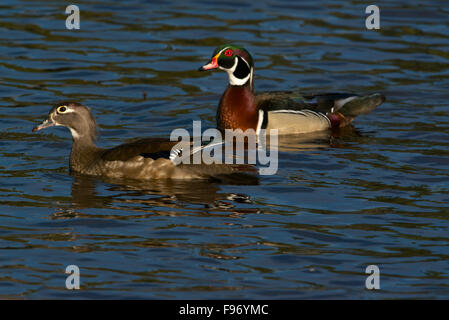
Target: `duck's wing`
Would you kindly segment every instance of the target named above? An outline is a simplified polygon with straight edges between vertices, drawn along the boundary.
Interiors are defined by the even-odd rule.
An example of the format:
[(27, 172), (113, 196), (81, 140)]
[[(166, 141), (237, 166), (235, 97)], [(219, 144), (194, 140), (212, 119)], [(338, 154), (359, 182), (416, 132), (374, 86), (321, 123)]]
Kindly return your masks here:
[[(186, 156), (191, 157), (196, 153), (204, 150), (209, 146), (202, 146), (194, 149), (189, 142), (191, 148), (189, 153), (185, 154), (188, 149), (187, 146), (180, 145), (178, 141), (170, 141), (166, 139), (151, 138), (147, 138), (128, 143), (123, 144), (111, 149), (105, 150), (101, 157), (106, 167), (112, 172), (119, 172), (119, 177), (125, 172), (124, 176), (140, 178), (148, 168), (159, 166), (160, 170), (166, 172), (167, 176), (175, 175), (176, 170), (181, 170), (183, 176), (187, 175), (193, 177), (234, 184), (257, 184), (258, 180), (256, 170), (253, 165), (237, 164), (224, 164), (220, 163), (204, 164), (186, 164), (181, 162)], [(151, 166), (146, 166), (145, 161), (140, 160), (133, 163), (135, 157), (151, 158), (156, 161), (151, 163)], [(147, 176), (153, 175), (162, 178), (164, 174), (149, 172)], [(180, 157), (180, 161), (175, 161), (174, 157)]]
[(217, 146), (224, 146), (224, 141), (221, 140), (217, 142), (213, 141), (207, 144), (198, 146), (194, 146), (193, 142), (186, 144), (181, 143), (172, 148), (170, 152), (169, 159), (176, 165), (180, 164), (181, 162), (186, 161), (189, 157), (189, 163), (193, 163), (193, 158), (196, 154), (200, 153), (200, 154), (204, 151), (212, 149)]
[(161, 138), (146, 138), (144, 139), (140, 139), (132, 142), (126, 143), (110, 149), (105, 150), (102, 155), (101, 158), (106, 161), (126, 161), (138, 156), (155, 159), (160, 158), (169, 158), (172, 147), (179, 142)]
[(302, 94), (296, 91), (275, 91), (273, 92), (263, 92), (256, 95), (256, 103), (261, 110), (268, 111), (289, 110), (300, 111), (305, 109), (323, 113), (333, 113), (338, 111), (347, 117), (356, 117), (357, 115), (369, 113), (379, 105), (385, 101), (385, 96), (381, 94), (377, 93), (362, 96), (350, 93), (328, 93), (306, 94)]
[(126, 161), (138, 156), (155, 159), (162, 158), (169, 159), (176, 165), (182, 162), (186, 158), (190, 157), (190, 163), (192, 163), (194, 154), (199, 153), (213, 147), (224, 144), (223, 141), (218, 142), (214, 142), (196, 147), (195, 148), (192, 141), (184, 143), (176, 141), (172, 141), (162, 138), (145, 138), (126, 143), (110, 149), (104, 150), (101, 158), (106, 161)]
[(259, 109), (268, 112), (268, 111), (287, 110), (297, 110), (295, 111), (303, 110), (309, 107), (305, 101), (292, 91), (273, 91), (271, 92), (266, 92), (256, 93), (255, 98), (255, 103)]

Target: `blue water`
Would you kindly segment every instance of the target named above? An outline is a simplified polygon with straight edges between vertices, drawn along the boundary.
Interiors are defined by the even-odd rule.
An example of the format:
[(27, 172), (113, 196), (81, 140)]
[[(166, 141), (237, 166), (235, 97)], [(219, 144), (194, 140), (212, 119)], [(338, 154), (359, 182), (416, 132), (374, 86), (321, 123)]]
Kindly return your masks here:
[[(449, 10), (443, 1), (414, 1), (377, 2), (381, 11), (381, 30), (365, 29), (365, 3), (358, 1), (262, 1), (243, 3), (239, 1), (92, 1), (78, 3), (81, 13), (81, 30), (65, 29), (65, 5), (58, 1), (1, 1), (0, 12), (0, 299), (80, 298), (209, 299), (334, 299), (449, 298), (449, 194)], [(282, 140), (277, 175), (261, 177), (259, 185), (229, 185), (194, 182), (115, 183), (101, 179), (69, 175), (68, 164), (71, 141), (69, 130), (58, 127), (32, 134), (31, 129), (45, 118), (51, 106), (61, 100), (75, 100), (90, 106), (100, 126), (99, 146), (113, 146), (134, 137), (167, 137), (174, 128), (191, 128), (193, 120), (202, 120), (204, 127), (214, 127), (217, 104), (227, 82), (225, 72), (200, 73), (195, 70), (207, 62), (216, 46), (229, 42), (241, 44), (254, 55), (256, 90), (342, 91), (360, 93), (383, 92), (388, 100), (371, 114), (357, 118), (353, 126), (331, 136), (326, 134), (311, 141), (298, 137)], [(67, 290), (65, 268), (73, 263), (81, 269), (81, 290)], [(380, 290), (365, 289), (365, 268), (372, 263), (380, 268)]]

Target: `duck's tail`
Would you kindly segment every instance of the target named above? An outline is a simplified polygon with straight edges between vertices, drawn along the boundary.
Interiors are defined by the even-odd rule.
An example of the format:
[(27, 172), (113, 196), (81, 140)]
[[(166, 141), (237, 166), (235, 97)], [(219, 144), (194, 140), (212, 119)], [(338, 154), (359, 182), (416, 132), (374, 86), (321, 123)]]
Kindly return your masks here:
[(338, 104), (339, 101), (336, 101), (336, 107), (332, 108), (331, 112), (339, 112), (346, 117), (350, 117), (354, 118), (358, 116), (358, 115), (367, 114), (371, 112), (378, 106), (383, 103), (386, 99), (384, 95), (379, 93), (374, 93), (374, 94), (363, 96), (355, 96), (351, 99), (344, 103)]
[(370, 113), (386, 100), (385, 95), (378, 93), (368, 95), (364, 96), (354, 96), (348, 97), (344, 99), (334, 101), (334, 105), (331, 109), (327, 114), (328, 117), (331, 121), (333, 129), (334, 128), (342, 127), (352, 122), (357, 116)]

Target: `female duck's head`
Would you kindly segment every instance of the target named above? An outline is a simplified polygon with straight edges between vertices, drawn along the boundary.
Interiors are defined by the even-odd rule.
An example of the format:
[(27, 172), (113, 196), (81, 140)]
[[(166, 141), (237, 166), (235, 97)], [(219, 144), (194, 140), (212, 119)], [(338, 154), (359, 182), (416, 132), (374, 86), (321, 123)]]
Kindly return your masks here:
[(74, 102), (62, 102), (55, 105), (50, 111), (48, 117), (44, 122), (33, 129), (33, 132), (54, 126), (64, 126), (70, 129), (72, 136), (75, 141), (80, 140), (92, 142), (96, 139), (96, 123), (94, 118), (88, 108), (81, 104)]

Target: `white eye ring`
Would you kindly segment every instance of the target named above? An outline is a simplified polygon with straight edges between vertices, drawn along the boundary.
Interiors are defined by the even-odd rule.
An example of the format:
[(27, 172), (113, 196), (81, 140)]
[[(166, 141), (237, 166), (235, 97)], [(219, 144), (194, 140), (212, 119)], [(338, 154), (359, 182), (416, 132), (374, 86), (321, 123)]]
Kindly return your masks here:
[(60, 106), (57, 108), (57, 112), (60, 113), (65, 113), (67, 111), (67, 107), (65, 106)]

